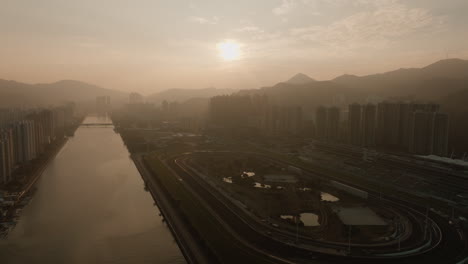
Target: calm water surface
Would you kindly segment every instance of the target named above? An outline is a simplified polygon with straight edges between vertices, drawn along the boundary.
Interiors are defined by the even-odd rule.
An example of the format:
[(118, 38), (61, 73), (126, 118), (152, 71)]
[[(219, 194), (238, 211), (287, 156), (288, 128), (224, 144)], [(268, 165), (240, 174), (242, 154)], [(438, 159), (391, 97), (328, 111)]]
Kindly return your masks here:
[[(37, 186), (38, 190), (33, 199), (24, 209), (18, 224), (6, 240), (0, 240), (0, 263), (45, 263), (49, 264), (62, 263), (186, 263), (171, 234), (159, 216), (159, 212), (152, 199), (150, 193), (144, 191), (144, 184), (127, 151), (119, 135), (114, 132), (112, 128), (83, 128), (78, 129), (74, 137), (70, 139), (60, 153), (45, 171)], [(99, 121), (95, 118), (89, 117), (85, 122)]]

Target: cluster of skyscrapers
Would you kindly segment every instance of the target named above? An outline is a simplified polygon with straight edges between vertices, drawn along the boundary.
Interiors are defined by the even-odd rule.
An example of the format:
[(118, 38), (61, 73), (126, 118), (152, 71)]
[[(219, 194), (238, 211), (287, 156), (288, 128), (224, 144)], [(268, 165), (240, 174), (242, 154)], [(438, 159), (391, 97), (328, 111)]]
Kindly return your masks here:
[(258, 130), (270, 135), (299, 134), (303, 126), (303, 116), (302, 107), (298, 106), (282, 106), (270, 104), (266, 95), (226, 95), (224, 96), (218, 96), (211, 98), (210, 105), (210, 119), (212, 124), (234, 128), (248, 128)]
[(51, 109), (36, 109), (32, 110), (16, 109), (0, 109), (0, 184), (5, 184), (13, 180), (15, 169), (41, 156), (46, 150), (48, 145), (52, 143), (59, 138), (63, 138), (65, 134), (65, 128), (69, 126), (73, 119), (73, 111), (74, 106), (71, 104), (64, 107), (60, 107)]
[(448, 156), (448, 141), (449, 119), (447, 114), (439, 112), (440, 106), (436, 104), (427, 104), (382, 102), (377, 105), (371, 104), (352, 104), (348, 106), (347, 118), (340, 119), (341, 110), (336, 107), (319, 107), (316, 111), (315, 128), (316, 126), (316, 137), (319, 139), (332, 142), (346, 142), (357, 146), (370, 147), (377, 147), (395, 150), (401, 150), (420, 155), (429, 155)]
[(298, 106), (277, 106), (268, 106), (265, 115), (263, 119), (265, 131), (269, 134), (278, 135), (283, 135), (288, 134), (297, 135), (301, 133), (303, 128), (303, 114), (302, 107)]
[[(393, 102), (384, 101), (378, 104), (350, 104), (346, 112), (338, 107), (327, 107), (321, 106), (316, 109), (315, 118), (315, 137), (320, 140), (331, 142), (337, 142), (350, 144), (367, 148), (375, 148), (398, 151), (404, 151), (419, 155), (431, 155), (444, 156), (448, 155), (449, 118), (447, 114), (439, 112), (440, 106), (436, 104), (428, 104)], [(211, 98), (209, 111), (211, 124), (232, 129), (248, 128), (262, 131), (267, 135), (309, 135), (308, 123), (304, 119), (302, 107), (298, 106), (280, 106), (270, 104), (266, 95), (225, 95)]]

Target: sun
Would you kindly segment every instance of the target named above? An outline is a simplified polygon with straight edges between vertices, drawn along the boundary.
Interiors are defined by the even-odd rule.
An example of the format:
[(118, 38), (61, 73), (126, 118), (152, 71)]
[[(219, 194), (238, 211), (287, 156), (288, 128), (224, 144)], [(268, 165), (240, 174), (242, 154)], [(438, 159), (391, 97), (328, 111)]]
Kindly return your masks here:
[(232, 61), (240, 59), (241, 53), (241, 49), (240, 44), (234, 41), (228, 40), (225, 41), (217, 44), (217, 46), (219, 53), (220, 57), (224, 59), (226, 61)]

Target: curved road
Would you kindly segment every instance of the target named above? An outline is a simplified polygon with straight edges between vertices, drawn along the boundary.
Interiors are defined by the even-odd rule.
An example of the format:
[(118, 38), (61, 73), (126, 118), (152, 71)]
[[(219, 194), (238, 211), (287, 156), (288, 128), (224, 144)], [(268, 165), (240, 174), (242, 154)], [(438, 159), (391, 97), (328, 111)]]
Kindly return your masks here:
[[(347, 263), (352, 263), (350, 258), (331, 257), (323, 253), (317, 253), (313, 254), (309, 251), (298, 248), (292, 245), (288, 245), (274, 240), (264, 233), (254, 230), (239, 214), (232, 209), (237, 206), (229, 205), (229, 201), (224, 201), (220, 195), (216, 195), (217, 191), (209, 188), (208, 184), (201, 182), (202, 181), (198, 176), (194, 176), (190, 169), (176, 159), (173, 159), (168, 162), (169, 167), (178, 175), (191, 185), (190, 186), (210, 207), (214, 208), (218, 215), (222, 215), (224, 220), (220, 219), (234, 228), (239, 235), (246, 238), (250, 244), (261, 245), (267, 252), (275, 252), (275, 254), (285, 259), (295, 259), (296, 263), (310, 263), (311, 255), (321, 259), (321, 263), (338, 263), (346, 260)], [(430, 254), (430, 258), (427, 257), (421, 258), (421, 256), (411, 258), (395, 260), (389, 260), (379, 259), (379, 263), (417, 263), (424, 258), (424, 263), (449, 263), (446, 254)], [(376, 259), (372, 260), (356, 259), (357, 263), (375, 263)], [(403, 201), (392, 201), (387, 197), (383, 198), (391, 202), (401, 204), (412, 209), (413, 205), (409, 207), (407, 203), (400, 203)], [(431, 212), (430, 217), (432, 219), (436, 217)], [(447, 232), (446, 227), (441, 231)], [(449, 241), (445, 237), (444, 242)], [(390, 256), (385, 257), (390, 259)], [(252, 247), (257, 248), (257, 246)], [(270, 253), (265, 254), (270, 255)]]

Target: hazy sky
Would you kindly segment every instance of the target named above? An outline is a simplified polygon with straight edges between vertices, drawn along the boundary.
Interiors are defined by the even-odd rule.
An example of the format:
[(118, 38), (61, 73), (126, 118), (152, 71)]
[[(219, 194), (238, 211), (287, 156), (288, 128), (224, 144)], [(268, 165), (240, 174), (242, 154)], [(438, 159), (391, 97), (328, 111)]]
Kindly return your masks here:
[[(238, 0), (234, 1), (208, 0), (133, 0), (0, 0), (0, 78), (29, 82), (51, 82), (63, 79), (75, 79), (93, 83), (104, 87), (145, 93), (170, 88), (201, 88), (211, 86), (222, 88), (252, 88), (275, 84), (301, 71), (318, 80), (333, 78), (344, 73), (361, 75), (396, 69), (402, 67), (420, 67), (446, 57), (468, 58), (468, 0)], [(227, 40), (239, 44), (241, 56), (238, 60), (226, 61), (219, 55), (218, 44)]]

